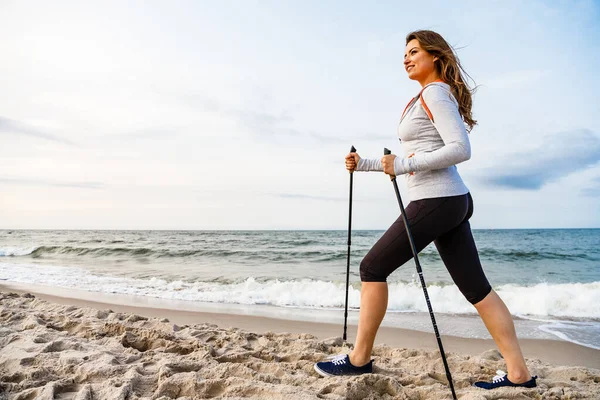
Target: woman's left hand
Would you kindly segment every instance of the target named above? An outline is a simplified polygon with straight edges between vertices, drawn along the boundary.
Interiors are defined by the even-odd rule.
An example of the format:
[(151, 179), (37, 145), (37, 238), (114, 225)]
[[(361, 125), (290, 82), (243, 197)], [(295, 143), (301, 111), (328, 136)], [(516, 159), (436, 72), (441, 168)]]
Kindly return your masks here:
[(395, 176), (394, 163), (396, 156), (397, 155), (391, 154), (387, 155), (385, 155), (381, 158), (381, 162), (383, 167), (384, 174), (385, 173), (391, 176)]

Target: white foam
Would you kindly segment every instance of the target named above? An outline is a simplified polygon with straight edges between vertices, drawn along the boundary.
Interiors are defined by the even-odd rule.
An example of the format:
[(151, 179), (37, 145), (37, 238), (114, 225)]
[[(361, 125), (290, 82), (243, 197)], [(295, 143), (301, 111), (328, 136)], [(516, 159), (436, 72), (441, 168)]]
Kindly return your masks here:
[[(316, 280), (292, 280), (288, 281), (272, 280), (261, 282), (251, 277), (239, 283), (230, 283), (169, 281), (157, 278), (143, 279), (94, 275), (85, 270), (77, 268), (45, 265), (0, 263), (0, 279), (21, 283), (27, 283), (80, 289), (94, 292), (127, 294), (179, 300), (234, 304), (261, 304), (285, 307), (320, 308), (344, 308), (345, 284)], [(539, 284), (531, 286), (503, 285), (495, 288), (512, 313), (518, 315), (548, 317), (600, 318), (600, 282), (589, 283), (555, 284)], [(389, 284), (389, 312), (428, 312), (422, 289), (418, 283), (397, 282)], [(454, 285), (429, 285), (428, 290), (434, 312), (453, 314), (474, 314), (475, 310)], [(360, 285), (349, 289), (349, 307), (358, 308), (360, 304)]]
[(4, 248), (0, 248), (0, 257), (15, 256), (22, 256), (30, 254), (35, 251), (38, 247), (27, 247), (23, 248), (15, 247), (6, 247)]
[(600, 350), (600, 344), (597, 339), (599, 330), (597, 324), (575, 323), (555, 322), (549, 324), (541, 325), (537, 328), (543, 331), (552, 334), (561, 339), (566, 341)]
[(511, 284), (503, 285), (497, 288), (499, 294), (513, 314), (584, 318), (600, 318), (600, 282), (593, 282), (589, 283), (575, 283), (555, 284), (541, 283), (531, 286), (520, 286)]

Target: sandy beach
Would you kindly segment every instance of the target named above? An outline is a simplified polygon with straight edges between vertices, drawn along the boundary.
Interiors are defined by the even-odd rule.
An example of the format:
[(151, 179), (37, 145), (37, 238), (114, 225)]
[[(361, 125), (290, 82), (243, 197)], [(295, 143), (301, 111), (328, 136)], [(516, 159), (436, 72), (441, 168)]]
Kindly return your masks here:
[[(329, 356), (350, 351), (356, 328), (350, 325), (348, 343), (343, 343), (338, 325), (284, 320), (253, 316), (183, 311), (110, 303), (110, 296), (103, 295), (98, 301), (35, 293), (9, 286), (0, 286), (0, 398), (20, 400), (29, 399), (164, 399), (227, 398), (290, 399), (451, 399), (450, 391), (433, 334), (384, 327), (378, 336), (374, 356), (376, 368), (373, 375), (345, 378), (322, 378), (313, 371), (313, 364)], [(522, 344), (531, 372), (540, 376), (536, 389), (505, 389), (488, 392), (471, 386), (475, 380), (488, 379), (506, 367), (492, 341), (443, 336), (443, 340), (458, 397), (464, 399), (600, 399), (600, 351), (561, 341), (539, 340), (523, 340)]]
[(600, 400), (600, 115), (598, 111), (600, 0), (418, 1), (54, 1), (0, 0), (0, 129), (0, 400), (175, 400), (214, 399), (299, 400)]

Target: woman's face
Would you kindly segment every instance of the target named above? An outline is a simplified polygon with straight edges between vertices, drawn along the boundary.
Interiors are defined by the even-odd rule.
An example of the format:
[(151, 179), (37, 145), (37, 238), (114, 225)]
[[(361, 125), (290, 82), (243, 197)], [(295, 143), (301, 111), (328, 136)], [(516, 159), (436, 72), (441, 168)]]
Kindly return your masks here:
[(434, 63), (434, 61), (438, 59), (423, 49), (421, 47), (417, 39), (413, 39), (406, 46), (404, 58), (404, 67), (407, 72), (409, 79), (416, 80), (420, 82), (427, 80), (432, 74), (436, 74)]

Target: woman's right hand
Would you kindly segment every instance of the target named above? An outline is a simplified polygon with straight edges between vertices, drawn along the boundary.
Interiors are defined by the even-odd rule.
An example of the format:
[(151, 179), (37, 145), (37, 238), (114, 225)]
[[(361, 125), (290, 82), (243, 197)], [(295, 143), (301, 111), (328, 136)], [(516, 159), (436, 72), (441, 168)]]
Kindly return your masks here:
[(353, 172), (356, 168), (360, 159), (361, 159), (359, 155), (356, 153), (349, 153), (345, 158), (346, 169), (350, 172)]

